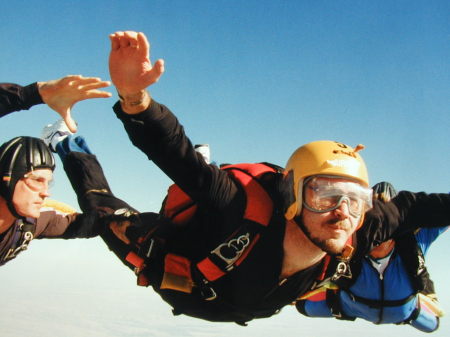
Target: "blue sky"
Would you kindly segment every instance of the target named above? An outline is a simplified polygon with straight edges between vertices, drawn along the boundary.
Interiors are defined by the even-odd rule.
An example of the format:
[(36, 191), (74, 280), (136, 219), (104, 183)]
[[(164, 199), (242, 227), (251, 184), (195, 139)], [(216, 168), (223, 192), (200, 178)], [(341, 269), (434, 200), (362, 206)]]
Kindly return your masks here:
[[(450, 3), (446, 1), (235, 1), (231, 0), (165, 1), (31, 1), (17, 0), (4, 5), (0, 13), (1, 81), (23, 84), (57, 78), (72, 73), (109, 79), (107, 63), (109, 48), (108, 34), (120, 30), (144, 31), (152, 46), (152, 60), (164, 58), (167, 72), (151, 90), (154, 99), (165, 104), (176, 113), (194, 143), (209, 143), (216, 162), (250, 162), (267, 161), (282, 165), (297, 147), (312, 140), (331, 139), (354, 145), (361, 143), (367, 147), (362, 153), (367, 163), (372, 183), (387, 179), (400, 190), (449, 192), (450, 108)], [(122, 267), (99, 241), (35, 242), (28, 252), (0, 271), (2, 281), (18, 292), (10, 306), (18, 302), (32, 312), (50, 310), (32, 297), (24, 298), (16, 279), (29, 279), (30, 269), (41, 293), (51, 294), (53, 289), (59, 289), (63, 303), (73, 297), (81, 304), (108, 293), (94, 287), (97, 293), (90, 294), (88, 282), (78, 282), (88, 278), (94, 283), (104, 283), (105, 274), (88, 265), (97, 263), (104, 268), (111, 288)], [(83, 102), (74, 107), (73, 114), (79, 125), (79, 133), (85, 136), (102, 163), (115, 193), (141, 210), (157, 211), (170, 181), (130, 143), (121, 125), (110, 109), (118, 97), (112, 87), (113, 98)], [(16, 135), (38, 135), (43, 126), (57, 119), (56, 114), (43, 105), (4, 117), (0, 122), (2, 142)], [(340, 324), (330, 321), (311, 321), (292, 315), (272, 319), (274, 326), (280, 323), (288, 336), (299, 321), (304, 329), (312, 324), (318, 335), (326, 325), (343, 331), (351, 326), (378, 333), (413, 335), (414, 331), (408, 327), (381, 328), (361, 323)], [(447, 279), (440, 267), (448, 253), (443, 236), (430, 251), (429, 264), (443, 304), (449, 303), (450, 293), (444, 286)], [(167, 307), (155, 300), (166, 312), (157, 322), (170, 327), (179, 323), (200, 329), (197, 335), (207, 335), (215, 327), (197, 320), (173, 319)], [(60, 165), (57, 169), (53, 197), (76, 206), (76, 201)], [(110, 291), (115, 294), (135, 292), (134, 280), (130, 279)], [(76, 272), (70, 282), (52, 272), (56, 268)], [(152, 330), (138, 314), (135, 324), (149, 335)], [(450, 335), (450, 327), (445, 318), (436, 336)], [(126, 295), (106, 296), (120, 308), (119, 303), (126, 301)], [(148, 314), (153, 309), (138, 297), (139, 307)], [(71, 332), (76, 326), (66, 314), (63, 321)], [(82, 336), (103, 336), (99, 329), (93, 328)], [(107, 332), (109, 336), (127, 336), (126, 323), (121, 333)], [(244, 335), (262, 335), (258, 328), (250, 328)], [(80, 324), (92, 322), (87, 314), (77, 319)], [(47, 271), (39, 273), (36, 261), (41, 261)], [(237, 327), (229, 330), (239, 336), (243, 330)], [(12, 330), (5, 331), (7, 337), (19, 336)], [(270, 327), (271, 319), (256, 326)], [(0, 331), (7, 323), (5, 316), (0, 322)], [(58, 308), (54, 311), (70, 312), (69, 307)], [(69, 263), (59, 263), (61, 253)], [(2, 317), (9, 314), (6, 308), (1, 308)], [(50, 318), (48, 326), (56, 323)]]

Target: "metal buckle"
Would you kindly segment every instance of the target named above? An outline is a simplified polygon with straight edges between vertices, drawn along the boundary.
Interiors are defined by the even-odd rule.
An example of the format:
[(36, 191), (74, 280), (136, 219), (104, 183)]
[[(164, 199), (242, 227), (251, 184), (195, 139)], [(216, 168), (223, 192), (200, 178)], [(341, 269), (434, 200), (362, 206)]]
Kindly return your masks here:
[(344, 277), (350, 279), (352, 278), (352, 275), (350, 267), (347, 261), (342, 261), (338, 263), (335, 274), (331, 277), (331, 280), (334, 281), (338, 280), (339, 278)]
[(233, 268), (233, 264), (238, 260), (244, 251), (246, 247), (250, 244), (250, 233), (245, 234), (240, 236), (232, 239), (227, 242), (220, 245), (214, 249), (211, 253), (215, 254), (227, 264), (226, 269), (230, 270)]
[(201, 293), (203, 298), (207, 301), (211, 301), (216, 299), (217, 298), (217, 294), (212, 287), (210, 287), (205, 284), (204, 285), (200, 290)]

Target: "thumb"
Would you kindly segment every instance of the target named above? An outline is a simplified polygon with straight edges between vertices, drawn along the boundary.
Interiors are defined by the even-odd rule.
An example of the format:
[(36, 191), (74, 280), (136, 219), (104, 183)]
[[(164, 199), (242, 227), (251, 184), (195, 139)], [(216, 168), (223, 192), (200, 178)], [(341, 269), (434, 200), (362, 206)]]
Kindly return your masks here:
[(165, 69), (164, 64), (164, 60), (162, 59), (158, 59), (154, 64), (154, 69), (155, 67), (156, 71), (159, 75), (160, 76), (164, 73)]
[(154, 64), (152, 68), (148, 74), (149, 81), (152, 82), (149, 84), (152, 84), (159, 81), (160, 78), (164, 72), (164, 62), (161, 58), (154, 63)]
[(70, 108), (64, 113), (62, 113), (60, 114), (64, 121), (65, 121), (66, 125), (68, 128), (72, 133), (76, 133), (77, 131), (77, 125), (75, 121), (71, 116), (71, 113)]

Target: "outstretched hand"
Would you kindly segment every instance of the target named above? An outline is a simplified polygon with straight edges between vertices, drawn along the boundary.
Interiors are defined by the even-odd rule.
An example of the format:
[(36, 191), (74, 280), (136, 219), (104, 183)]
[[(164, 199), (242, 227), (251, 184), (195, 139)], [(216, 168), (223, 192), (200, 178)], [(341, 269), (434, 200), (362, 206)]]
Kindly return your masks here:
[(127, 229), (131, 224), (131, 222), (127, 220), (123, 221), (114, 221), (109, 224), (109, 226), (111, 230), (116, 236), (118, 238), (122, 241), (127, 244), (130, 244), (130, 241), (126, 235), (126, 231)]
[(117, 32), (110, 35), (111, 45), (111, 50), (109, 60), (109, 67), (111, 79), (120, 95), (127, 96), (137, 94), (159, 80), (164, 71), (164, 62), (161, 58), (152, 65), (149, 56), (150, 46), (144, 34), (131, 31), (125, 32)]
[(74, 133), (77, 131), (77, 126), (71, 115), (71, 110), (74, 104), (80, 101), (93, 98), (106, 98), (111, 97), (111, 93), (97, 89), (109, 86), (110, 82), (101, 80), (100, 78), (92, 77), (84, 77), (80, 75), (69, 75), (60, 79), (43, 82), (38, 82), (38, 89), (43, 101), (51, 108), (57, 112), (62, 117), (70, 131)]

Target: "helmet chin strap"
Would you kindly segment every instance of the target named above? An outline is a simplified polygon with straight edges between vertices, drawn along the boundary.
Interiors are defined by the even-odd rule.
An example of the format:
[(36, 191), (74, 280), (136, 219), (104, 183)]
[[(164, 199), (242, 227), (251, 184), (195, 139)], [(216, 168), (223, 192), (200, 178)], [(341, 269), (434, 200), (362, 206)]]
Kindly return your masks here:
[(317, 246), (312, 239), (310, 234), (303, 222), (300, 215), (296, 215), (292, 220), (297, 226), (304, 234), (308, 239), (311, 243)]
[(13, 216), (18, 219), (25, 219), (26, 217), (19, 215), (13, 203), (13, 198), (14, 194), (15, 187), (14, 185), (13, 190), (12, 194), (10, 189), (8, 189), (6, 193), (2, 193), (1, 196), (6, 202), (8, 209)]

